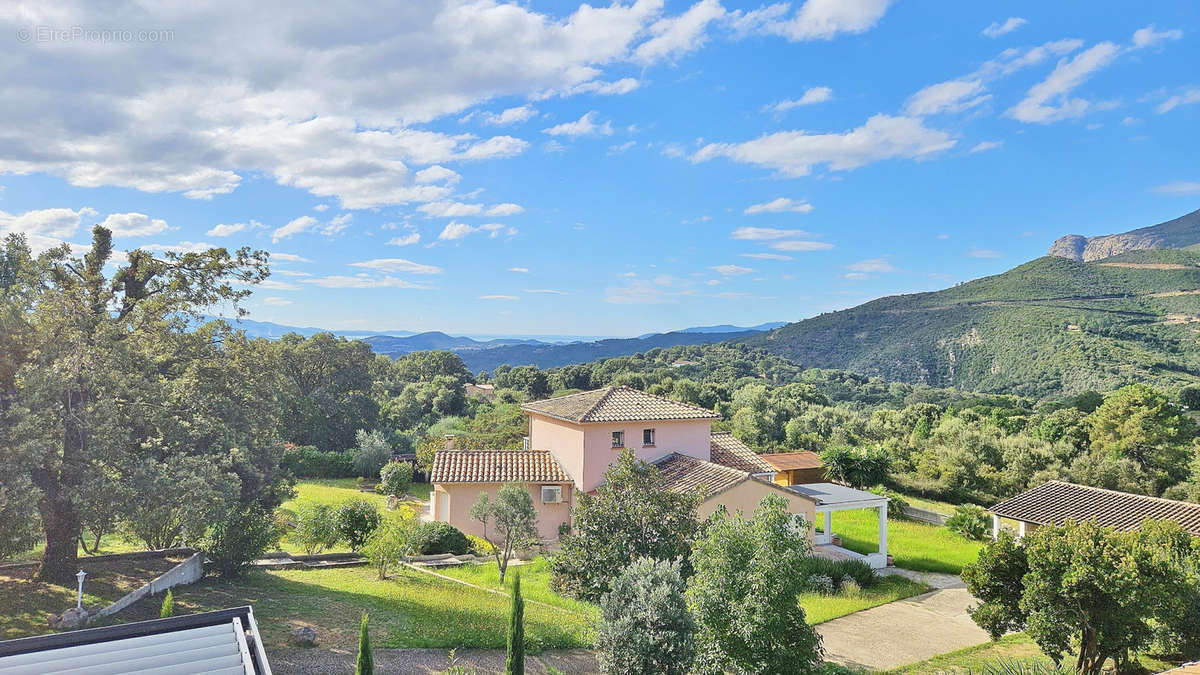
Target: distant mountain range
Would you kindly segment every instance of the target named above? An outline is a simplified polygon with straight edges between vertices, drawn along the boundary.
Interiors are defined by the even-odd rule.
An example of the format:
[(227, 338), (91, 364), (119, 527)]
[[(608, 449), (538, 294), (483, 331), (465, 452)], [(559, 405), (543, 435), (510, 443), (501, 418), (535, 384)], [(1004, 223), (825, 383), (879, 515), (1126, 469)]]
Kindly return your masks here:
[(1048, 255), (1086, 262), (1099, 260), (1135, 250), (1184, 248), (1200, 244), (1200, 209), (1178, 218), (1155, 225), (1117, 234), (1089, 237), (1073, 234), (1062, 237), (1054, 242), (1049, 250)]

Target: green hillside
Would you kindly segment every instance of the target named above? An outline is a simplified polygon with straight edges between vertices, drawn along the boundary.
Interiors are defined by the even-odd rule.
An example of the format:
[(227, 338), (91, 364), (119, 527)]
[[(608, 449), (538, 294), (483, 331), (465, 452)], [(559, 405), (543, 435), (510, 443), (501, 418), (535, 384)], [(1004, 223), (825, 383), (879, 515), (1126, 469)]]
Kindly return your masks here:
[(1200, 252), (1145, 249), (1086, 264), (1059, 257), (1043, 257), (1002, 273), (936, 292), (882, 298), (851, 309), (820, 315), (744, 340), (812, 367), (836, 368), (908, 382), (1041, 397), (1092, 390), (1107, 391), (1138, 380), (1172, 388), (1197, 381), (1200, 369)]

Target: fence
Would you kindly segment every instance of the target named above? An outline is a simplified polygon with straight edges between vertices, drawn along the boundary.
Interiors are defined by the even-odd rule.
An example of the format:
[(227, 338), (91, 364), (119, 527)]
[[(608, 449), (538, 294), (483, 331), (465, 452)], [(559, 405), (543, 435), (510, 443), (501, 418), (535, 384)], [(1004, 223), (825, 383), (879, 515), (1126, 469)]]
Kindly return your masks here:
[(938, 512), (918, 508), (910, 506), (905, 506), (904, 511), (905, 515), (909, 518), (917, 521), (940, 526), (944, 525), (949, 516)]

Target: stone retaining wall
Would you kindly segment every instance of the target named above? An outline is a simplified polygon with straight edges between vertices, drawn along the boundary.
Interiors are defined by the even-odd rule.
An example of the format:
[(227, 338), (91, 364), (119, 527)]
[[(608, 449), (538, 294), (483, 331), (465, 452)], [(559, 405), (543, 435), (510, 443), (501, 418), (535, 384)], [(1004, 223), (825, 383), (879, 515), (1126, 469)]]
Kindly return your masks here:
[(157, 594), (175, 586), (191, 584), (202, 578), (205, 572), (204, 566), (205, 556), (203, 552), (196, 552), (187, 559), (140, 588), (130, 593), (93, 615), (89, 617), (89, 621), (99, 617), (109, 616), (122, 610), (149, 595)]
[(904, 509), (905, 516), (917, 521), (940, 526), (944, 525), (949, 516), (933, 511), (907, 506)]

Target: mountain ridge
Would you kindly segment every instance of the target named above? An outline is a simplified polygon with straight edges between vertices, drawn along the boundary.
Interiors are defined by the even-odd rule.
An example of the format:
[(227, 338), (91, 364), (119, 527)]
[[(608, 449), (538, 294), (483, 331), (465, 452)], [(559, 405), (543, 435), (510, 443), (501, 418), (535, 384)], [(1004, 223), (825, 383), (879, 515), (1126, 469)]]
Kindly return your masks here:
[(1047, 255), (1085, 262), (1092, 262), (1131, 251), (1166, 248), (1176, 249), (1200, 244), (1200, 209), (1177, 218), (1154, 225), (1133, 230), (1124, 233), (1086, 237), (1074, 233), (1059, 238), (1051, 246)]

